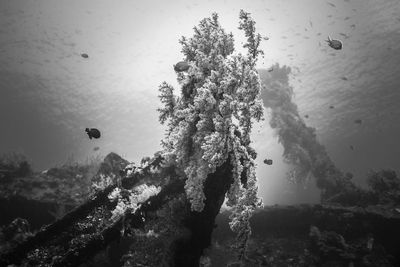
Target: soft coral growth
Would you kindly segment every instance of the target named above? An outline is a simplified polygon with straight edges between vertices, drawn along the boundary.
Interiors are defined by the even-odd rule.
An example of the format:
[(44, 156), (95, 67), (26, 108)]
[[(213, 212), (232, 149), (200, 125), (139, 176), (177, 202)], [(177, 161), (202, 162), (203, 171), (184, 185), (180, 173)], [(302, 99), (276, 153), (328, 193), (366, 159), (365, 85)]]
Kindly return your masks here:
[(253, 121), (262, 119), (263, 113), (263, 107), (260, 98), (260, 81), (255, 65), (258, 56), (263, 53), (258, 47), (261, 39), (260, 35), (255, 33), (255, 23), (247, 13), (241, 10), (239, 29), (244, 30), (248, 42), (243, 46), (249, 50), (246, 56), (240, 54), (234, 55), (234, 41), (232, 33), (227, 34), (222, 28), (218, 20), (218, 16), (215, 12), (211, 18), (206, 18), (200, 21), (199, 26), (194, 27), (194, 35), (190, 38), (182, 37), (180, 41), (185, 60), (191, 66), (186, 73), (181, 72), (177, 73), (179, 82), (182, 88), (182, 97), (173, 96), (174, 89), (165, 82), (160, 86), (160, 98), (165, 107), (159, 109), (161, 123), (169, 122), (166, 137), (162, 142), (164, 149), (164, 157), (168, 159), (174, 159), (181, 170), (187, 178), (185, 186), (185, 190), (193, 211), (201, 212), (204, 208), (205, 195), (203, 188), (207, 176), (229, 159), (233, 170), (233, 181), (228, 194), (228, 204), (234, 207), (235, 212), (232, 218), (232, 229), (238, 233), (238, 240), (243, 251), (251, 230), (248, 222), (253, 210), (262, 203), (257, 197), (257, 191), (254, 160), (256, 155), (254, 150), (250, 146), (250, 134)]

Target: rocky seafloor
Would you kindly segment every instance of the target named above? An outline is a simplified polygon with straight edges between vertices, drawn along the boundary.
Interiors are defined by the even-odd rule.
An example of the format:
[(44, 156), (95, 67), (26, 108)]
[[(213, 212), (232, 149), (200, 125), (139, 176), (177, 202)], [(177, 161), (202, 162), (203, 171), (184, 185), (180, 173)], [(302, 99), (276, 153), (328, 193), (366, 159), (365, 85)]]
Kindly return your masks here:
[[(221, 199), (210, 197), (208, 213), (193, 215), (189, 211), (182, 184), (173, 169), (158, 166), (155, 157), (136, 175), (115, 181), (128, 162), (112, 152), (99, 164), (90, 166), (72, 165), (54, 168), (42, 173), (26, 172), (22, 175), (17, 172), (7, 172), (15, 175), (2, 175), (0, 182), (0, 266), (176, 266), (183, 266), (197, 257), (201, 266), (236, 266), (234, 244), (235, 236), (229, 227), (229, 211), (222, 211), (215, 217), (221, 206)], [(271, 206), (258, 210), (251, 219), (252, 233), (248, 246), (244, 266), (400, 266), (400, 213), (396, 203), (377, 203), (369, 205), (349, 206), (336, 204), (280, 206)], [(146, 184), (152, 184), (162, 188), (159, 194), (151, 198), (136, 211), (117, 220), (112, 220), (112, 212), (115, 206), (107, 197), (117, 183), (126, 188), (134, 188)], [(210, 190), (208, 195), (221, 196), (225, 189), (221, 188), (217, 191)], [(90, 184), (99, 185), (103, 181), (103, 188), (96, 191)], [(114, 177), (106, 184), (103, 177)], [(218, 175), (224, 176), (224, 169)], [(210, 188), (219, 188), (215, 184)]]

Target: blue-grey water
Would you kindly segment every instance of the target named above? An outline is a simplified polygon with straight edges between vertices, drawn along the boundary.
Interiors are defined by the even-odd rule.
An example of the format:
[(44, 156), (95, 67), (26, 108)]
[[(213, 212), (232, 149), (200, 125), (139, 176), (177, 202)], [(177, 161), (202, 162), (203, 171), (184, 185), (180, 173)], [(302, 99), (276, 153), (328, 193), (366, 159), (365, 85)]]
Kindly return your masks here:
[[(357, 183), (364, 185), (367, 170), (385, 168), (400, 169), (400, 3), (396, 0), (336, 0), (326, 1), (304, 0), (226, 1), (121, 1), (117, 3), (103, 0), (79, 1), (61, 1), (40, 0), (36, 1), (0, 0), (0, 152), (16, 151), (26, 154), (36, 170), (43, 170), (71, 159), (81, 161), (113, 151), (130, 160), (136, 161), (159, 150), (164, 128), (159, 124), (156, 109), (160, 106), (157, 88), (164, 80), (178, 87), (172, 65), (182, 59), (178, 40), (182, 35), (190, 36), (199, 21), (213, 12), (219, 13), (221, 23), (226, 30), (234, 32), (237, 48), (245, 38), (237, 28), (239, 9), (252, 13), (258, 32), (271, 39), (261, 44), (266, 57), (259, 62), (259, 68), (267, 68), (275, 63), (292, 67), (290, 81), (295, 93), (294, 99), (301, 115), (309, 115), (306, 124), (316, 128), (318, 139), (326, 148), (333, 161), (341, 170), (354, 172)], [(254, 126), (254, 145), (259, 155), (257, 172), (260, 186), (260, 194), (266, 203), (318, 202), (318, 193), (311, 181), (306, 190), (301, 186), (289, 185), (284, 177), (288, 167), (282, 160), (282, 149), (268, 124), (268, 111), (265, 122)], [(324, 40), (329, 36), (343, 40), (343, 49), (339, 51), (329, 48)], [(89, 140), (83, 130), (87, 127), (97, 127), (103, 132), (99, 140)], [(271, 167), (261, 162), (266, 157), (275, 159)], [(357, 119), (362, 119), (362, 125), (353, 123)], [(82, 53), (87, 53), (89, 58), (80, 57)]]

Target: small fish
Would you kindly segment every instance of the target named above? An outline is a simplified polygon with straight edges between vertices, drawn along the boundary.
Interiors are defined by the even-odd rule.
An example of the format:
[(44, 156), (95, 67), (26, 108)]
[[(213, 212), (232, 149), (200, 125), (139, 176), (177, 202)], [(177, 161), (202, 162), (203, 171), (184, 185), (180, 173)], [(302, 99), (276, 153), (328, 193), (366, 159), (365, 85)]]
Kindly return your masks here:
[(84, 53), (83, 54), (82, 52), (81, 57), (86, 59), (89, 58), (88, 54)]
[(183, 61), (180, 62), (179, 62), (175, 65), (174, 66), (174, 70), (177, 72), (181, 72), (186, 71), (188, 70), (190, 66), (187, 62)]
[(264, 36), (263, 39), (267, 41), (270, 39), (268, 36)]
[(271, 68), (268, 69), (268, 72), (272, 72), (274, 70), (272, 66)]
[(340, 78), (343, 80), (346, 81), (348, 80), (348, 78), (344, 76)]
[(266, 159), (265, 158), (264, 163), (268, 165), (272, 165), (273, 164), (273, 160), (271, 159)]
[(97, 151), (101, 148), (97, 146), (93, 148), (93, 151)]
[(354, 147), (355, 146), (351, 145), (349, 146), (351, 150), (354, 150)]
[(318, 34), (317, 32), (317, 36), (320, 36), (321, 35), (320, 31)]
[(338, 33), (347, 39), (350, 37), (346, 34), (344, 33), (343, 33)]
[(333, 7), (337, 7), (332, 3), (328, 2), (326, 3)]
[(91, 140), (93, 138), (97, 139), (100, 138), (101, 135), (99, 130), (95, 128), (86, 128), (85, 130)]
[(357, 119), (353, 121), (355, 122), (354, 123), (358, 124), (362, 124), (362, 120), (361, 119)]
[(312, 28), (313, 26), (313, 24), (311, 20), (310, 19), (309, 23)]
[(307, 114), (303, 117), (308, 118), (309, 118), (309, 115)]
[(355, 29), (356, 25), (354, 24), (353, 24), (349, 26), (353, 29)]
[(339, 40), (331, 39), (329, 35), (328, 38), (329, 39), (325, 41), (329, 43), (327, 44), (332, 48), (336, 50), (341, 50), (343, 46), (342, 42)]
[(332, 105), (328, 108), (333, 109), (334, 109), (334, 106)]
[(347, 16), (347, 17), (344, 18), (344, 20), (347, 20), (351, 18)]

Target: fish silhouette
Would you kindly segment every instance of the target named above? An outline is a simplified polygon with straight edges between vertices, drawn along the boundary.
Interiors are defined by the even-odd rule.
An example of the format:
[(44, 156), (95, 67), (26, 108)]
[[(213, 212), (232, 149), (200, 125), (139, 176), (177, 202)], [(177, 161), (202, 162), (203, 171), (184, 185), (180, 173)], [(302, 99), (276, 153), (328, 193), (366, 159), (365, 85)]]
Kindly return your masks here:
[(91, 140), (93, 138), (97, 139), (100, 138), (101, 135), (99, 130), (95, 128), (86, 128), (85, 130)]
[(174, 70), (177, 72), (181, 72), (186, 71), (188, 70), (190, 66), (187, 62), (183, 61), (180, 62), (179, 62), (175, 65), (174, 66)]
[(343, 46), (342, 42), (339, 40), (331, 39), (329, 35), (328, 38), (329, 39), (325, 41), (329, 43), (327, 44), (332, 48), (336, 50), (341, 50)]
[(273, 160), (271, 159), (266, 159), (265, 158), (264, 163), (268, 165), (272, 165), (273, 164)]

